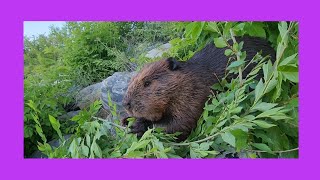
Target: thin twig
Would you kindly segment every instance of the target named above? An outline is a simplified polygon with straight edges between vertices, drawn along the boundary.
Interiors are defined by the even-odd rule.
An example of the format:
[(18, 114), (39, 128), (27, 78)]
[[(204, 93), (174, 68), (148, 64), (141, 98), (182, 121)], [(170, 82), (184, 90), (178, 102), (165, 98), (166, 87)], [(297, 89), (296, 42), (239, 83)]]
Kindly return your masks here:
[(169, 145), (178, 146), (187, 146), (192, 144), (190, 143), (198, 143), (213, 139), (214, 138), (219, 135), (223, 133), (227, 130), (231, 128), (232, 128), (232, 126), (228, 126), (230, 127), (227, 127), (214, 134), (203, 139), (197, 140), (192, 142), (178, 143), (168, 143)]
[(114, 126), (122, 130), (126, 130), (126, 127), (121, 126), (117, 124), (116, 124), (104, 119), (96, 117), (91, 117), (94, 119), (102, 121)]
[(259, 153), (267, 153), (265, 152), (270, 153), (284, 153), (288, 152), (297, 151), (299, 150), (299, 148), (296, 148), (287, 150), (275, 151), (268, 151), (254, 150), (245, 150), (247, 151)]
[(223, 87), (220, 80), (217, 75), (216, 73), (213, 73), (216, 78), (217, 79), (219, 84), (222, 89), (223, 89)]
[(191, 142), (181, 143), (168, 143), (169, 145), (180, 146), (187, 146), (192, 144), (190, 143), (198, 143), (206, 141), (211, 139), (222, 133), (223, 132), (218, 132), (220, 133), (217, 133), (213, 135), (206, 137), (206, 138)]
[[(241, 87), (243, 83), (242, 82), (242, 73), (241, 66), (238, 67), (239, 75), (240, 87)], [(232, 29), (230, 29), (230, 34), (233, 41), (233, 44), (237, 43), (235, 39), (234, 34)], [(236, 58), (237, 56), (237, 61), (240, 61), (240, 58), (238, 50), (235, 50)]]

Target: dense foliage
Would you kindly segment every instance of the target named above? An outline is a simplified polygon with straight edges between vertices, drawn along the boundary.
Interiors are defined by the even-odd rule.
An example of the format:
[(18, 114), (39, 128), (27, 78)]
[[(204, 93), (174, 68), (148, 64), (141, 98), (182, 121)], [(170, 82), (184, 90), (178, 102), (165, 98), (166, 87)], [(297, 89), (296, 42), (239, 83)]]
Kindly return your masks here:
[[(298, 157), (298, 24), (294, 22), (202, 22), (148, 23), (139, 22), (103, 23), (86, 22), (88, 23), (69, 23), (62, 29), (53, 29), (49, 36), (41, 36), (32, 40), (25, 37), (25, 156), (29, 156), (37, 148), (51, 158), (204, 158), (219, 157), (264, 158), (287, 158)], [(128, 70), (131, 63), (136, 63), (140, 66), (155, 59), (144, 58), (139, 48), (144, 44), (149, 45), (155, 42), (168, 42), (172, 43), (172, 47), (165, 57), (173, 56), (181, 60), (187, 60), (207, 43), (212, 40), (218, 48), (228, 47), (224, 54), (230, 58), (230, 63), (226, 71), (226, 76), (231, 73), (236, 74), (236, 78), (229, 81), (225, 78), (212, 86), (212, 92), (197, 126), (186, 141), (178, 143), (174, 141), (175, 135), (163, 133), (161, 129), (157, 128), (149, 129), (139, 140), (135, 135), (127, 133), (134, 119), (130, 120), (129, 127), (123, 127), (119, 125), (119, 121), (111, 122), (95, 117), (102, 105), (98, 101), (72, 118), (73, 124), (62, 124), (55, 118), (64, 113), (64, 106), (72, 101), (73, 95), (70, 91), (71, 87), (83, 86), (100, 81), (116, 71)], [(259, 52), (250, 62), (245, 63), (246, 52), (242, 51), (243, 42), (236, 42), (234, 37), (245, 35), (266, 38), (276, 50), (276, 59), (273, 63), (269, 57), (262, 57)], [(256, 63), (255, 67), (247, 77), (243, 77), (242, 73), (248, 64)], [(59, 138), (61, 142), (59, 147), (52, 147), (48, 144), (48, 140)], [(110, 103), (111, 113), (117, 116), (114, 104)], [(68, 140), (63, 135), (69, 133), (73, 134)], [(258, 71), (262, 73), (261, 79), (257, 80)], [(227, 42), (233, 41), (232, 45)]]

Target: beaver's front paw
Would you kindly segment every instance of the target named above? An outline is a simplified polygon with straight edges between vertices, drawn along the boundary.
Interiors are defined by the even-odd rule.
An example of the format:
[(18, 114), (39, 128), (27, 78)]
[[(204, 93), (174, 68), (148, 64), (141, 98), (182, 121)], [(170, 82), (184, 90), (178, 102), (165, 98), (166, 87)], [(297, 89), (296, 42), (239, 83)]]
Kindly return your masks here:
[(137, 137), (141, 137), (144, 133), (145, 132), (149, 129), (147, 128), (152, 126), (152, 123), (148, 121), (147, 121), (144, 119), (140, 118), (138, 119), (134, 122), (130, 128), (131, 129), (130, 133), (134, 133), (137, 134)]
[(127, 126), (128, 124), (128, 119), (131, 117), (124, 117), (126, 118), (122, 118), (120, 121), (120, 125), (123, 126)]

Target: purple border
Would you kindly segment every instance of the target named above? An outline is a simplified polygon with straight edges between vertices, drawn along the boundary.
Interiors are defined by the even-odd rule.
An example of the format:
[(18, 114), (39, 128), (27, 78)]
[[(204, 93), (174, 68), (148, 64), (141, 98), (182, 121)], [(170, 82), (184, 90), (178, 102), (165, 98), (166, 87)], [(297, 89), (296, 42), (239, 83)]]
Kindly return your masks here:
[[(130, 178), (163, 179), (167, 178), (182, 179), (188, 178), (200, 179), (206, 176), (214, 178), (233, 179), (317, 179), (319, 167), (311, 162), (319, 162), (319, 137), (318, 133), (320, 125), (318, 116), (314, 115), (319, 109), (316, 103), (320, 102), (318, 92), (319, 82), (317, 73), (320, 66), (320, 61), (317, 54), (319, 47), (318, 21), (315, 17), (319, 9), (316, 3), (304, 1), (300, 4), (291, 0), (285, 1), (274, 0), (264, 1), (254, 1), (246, 2), (238, 0), (234, 2), (229, 1), (209, 2), (198, 1), (192, 2), (183, 1), (179, 2), (166, 0), (155, 2), (149, 0), (104, 2), (83, 2), (77, 1), (73, 2), (58, 0), (50, 2), (36, 0), (32, 1), (15, 2), (16, 1), (5, 2), (1, 1), (0, 9), (1, 26), (0, 30), (1, 44), (1, 59), (0, 74), (2, 87), (0, 88), (1, 100), (1, 118), (0, 179), (71, 179)], [(259, 20), (298, 20), (300, 29), (299, 33), (300, 91), (299, 113), (300, 131), (299, 137), (300, 143), (299, 159), (287, 160), (283, 159), (279, 160), (170, 160), (39, 160), (23, 159), (23, 40), (23, 21), (29, 20), (104, 20), (108, 21), (131, 20)]]

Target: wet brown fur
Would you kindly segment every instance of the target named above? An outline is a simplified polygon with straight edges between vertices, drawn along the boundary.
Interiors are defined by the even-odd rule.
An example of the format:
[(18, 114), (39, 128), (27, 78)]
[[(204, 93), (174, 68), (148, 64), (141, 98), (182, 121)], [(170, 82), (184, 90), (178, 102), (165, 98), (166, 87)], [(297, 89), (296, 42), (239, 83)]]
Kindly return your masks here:
[[(137, 120), (132, 127), (132, 132), (141, 136), (150, 126), (163, 127), (167, 133), (182, 132), (178, 140), (184, 140), (190, 133), (192, 129), (196, 127), (197, 121), (202, 114), (204, 105), (210, 93), (210, 86), (217, 82), (217, 78), (223, 78), (228, 59), (224, 54), (225, 48), (215, 48), (211, 42), (205, 48), (194, 55), (191, 59), (186, 62), (180, 62), (170, 58), (145, 65), (138, 74), (131, 79), (123, 104), (129, 116), (137, 118)], [(274, 50), (264, 39), (245, 37), (237, 40), (245, 41), (243, 50), (247, 53), (247, 60), (251, 60), (254, 55), (261, 50), (263, 55), (271, 55), (273, 60), (275, 56)], [(253, 66), (250, 66), (244, 74), (245, 75), (250, 71)], [(126, 118), (122, 122), (126, 125)]]

